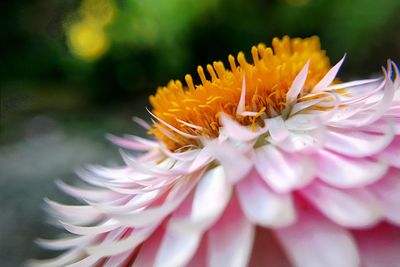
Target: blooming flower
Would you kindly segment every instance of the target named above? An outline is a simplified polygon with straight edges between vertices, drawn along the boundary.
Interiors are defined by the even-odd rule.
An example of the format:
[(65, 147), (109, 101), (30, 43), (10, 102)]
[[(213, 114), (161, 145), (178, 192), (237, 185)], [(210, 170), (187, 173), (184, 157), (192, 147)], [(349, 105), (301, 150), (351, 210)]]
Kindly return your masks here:
[[(202, 84), (195, 86), (190, 75), (185, 76), (187, 88), (179, 81), (172, 81), (151, 97), (153, 122), (151, 126), (137, 119), (156, 139), (149, 140), (134, 136), (118, 137), (110, 136), (111, 141), (125, 149), (121, 152), (125, 165), (120, 167), (93, 166), (79, 172), (80, 177), (91, 186), (80, 188), (58, 182), (59, 187), (66, 193), (83, 201), (86, 205), (74, 206), (64, 205), (47, 200), (52, 212), (59, 218), (62, 225), (72, 236), (56, 240), (37, 240), (44, 248), (67, 251), (55, 259), (30, 262), (36, 266), (229, 266), (343, 266), (398, 266), (400, 259), (400, 89), (399, 69), (389, 60), (381, 78), (344, 82), (335, 77), (344, 59), (331, 67), (317, 37), (303, 39), (273, 39), (273, 49), (260, 45), (251, 49), (253, 63), (248, 63), (243, 53), (239, 53), (237, 61), (229, 55), (230, 71), (219, 61), (207, 66), (208, 78), (201, 67), (197, 69)], [(140, 156), (134, 155), (130, 150), (143, 152)]]

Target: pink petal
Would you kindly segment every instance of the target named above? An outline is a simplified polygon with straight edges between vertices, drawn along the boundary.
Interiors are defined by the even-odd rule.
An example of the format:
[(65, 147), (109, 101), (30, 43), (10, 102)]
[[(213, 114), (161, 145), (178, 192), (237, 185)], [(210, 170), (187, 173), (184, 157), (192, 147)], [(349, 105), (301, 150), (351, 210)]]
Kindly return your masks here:
[(379, 200), (383, 208), (385, 215), (389, 221), (396, 224), (400, 226), (400, 170), (392, 168), (385, 177), (381, 179), (377, 182), (369, 186), (368, 188)]
[(161, 225), (142, 245), (134, 262), (132, 266), (132, 267), (153, 266), (154, 266), (154, 262), (156, 258), (157, 253), (161, 243), (164, 235), (165, 229), (164, 225)]
[(201, 242), (195, 254), (187, 265), (187, 267), (202, 267), (207, 266), (207, 239), (208, 238), (204, 237)]
[(400, 151), (400, 137), (396, 137), (392, 143), (382, 151), (375, 156), (380, 162), (390, 165), (397, 168), (400, 168), (400, 159), (399, 155)]
[(285, 152), (279, 150), (271, 145), (267, 145), (256, 149), (255, 166), (258, 172), (265, 181), (276, 191), (282, 193), (288, 192), (294, 189), (302, 186), (309, 182), (314, 176), (314, 168), (312, 162), (305, 156), (285, 153)]
[(301, 267), (359, 267), (359, 258), (356, 245), (351, 236), (345, 229), (327, 220), (312, 210), (308, 210), (303, 212), (299, 218), (298, 222), (289, 227), (275, 230), (276, 234), (293, 265)]
[(136, 250), (129, 251), (131, 250), (129, 250), (125, 252), (114, 256), (109, 257), (102, 265), (102, 267), (108, 267), (121, 266), (128, 261), (134, 252)]
[(371, 183), (381, 178), (387, 171), (388, 167), (377, 162), (362, 158), (349, 158), (342, 156), (324, 150), (319, 152), (316, 158), (317, 173), (322, 180), (334, 186), (343, 187), (343, 188), (361, 186)]
[(239, 182), (236, 188), (237, 188), (238, 198), (243, 211), (248, 219), (252, 222), (259, 225), (267, 227), (281, 227), (286, 226), (294, 222), (296, 216), (292, 200), (291, 195), (287, 194), (279, 194), (272, 191), (268, 188), (264, 181), (262, 181), (257, 172), (253, 170), (247, 177)]
[(358, 244), (362, 261), (362, 266), (369, 267), (398, 267), (400, 262), (400, 228), (388, 225), (389, 224), (384, 224), (369, 230), (357, 231), (353, 231)]
[(238, 201), (234, 198), (233, 198), (230, 203), (225, 212), (218, 222), (213, 227), (209, 232), (208, 237), (208, 267), (237, 267), (246, 266), (250, 256), (254, 237), (254, 228), (252, 225), (243, 214), (240, 208)]
[(353, 189), (336, 189), (323, 184), (319, 182), (314, 182), (300, 192), (311, 201), (313, 205), (317, 207), (320, 211), (322, 213), (335, 222), (346, 227), (367, 227), (375, 224), (382, 218), (382, 210), (374, 196), (366, 190), (361, 188)]

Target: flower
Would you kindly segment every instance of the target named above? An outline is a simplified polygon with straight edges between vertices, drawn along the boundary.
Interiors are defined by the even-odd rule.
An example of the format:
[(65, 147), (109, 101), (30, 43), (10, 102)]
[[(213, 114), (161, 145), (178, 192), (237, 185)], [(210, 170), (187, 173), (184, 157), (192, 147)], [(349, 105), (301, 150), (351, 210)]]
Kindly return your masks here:
[[(85, 205), (69, 206), (47, 200), (52, 212), (59, 218), (63, 227), (74, 236), (56, 240), (37, 240), (45, 248), (67, 251), (55, 259), (30, 262), (36, 266), (170, 266), (333, 266), (396, 266), (400, 260), (400, 85), (399, 69), (391, 60), (383, 71), (383, 77), (342, 83), (336, 76), (344, 58), (332, 68), (316, 37), (304, 39), (284, 37), (272, 40), (273, 49), (260, 45), (251, 49), (253, 63), (248, 63), (242, 52), (237, 56), (238, 65), (233, 57), (229, 56), (230, 70), (225, 69), (221, 61), (207, 66), (208, 80), (202, 68), (197, 69), (202, 84), (195, 86), (190, 75), (185, 76), (187, 88), (179, 81), (172, 81), (151, 97), (153, 124), (148, 125), (140, 119), (135, 120), (149, 130), (156, 140), (149, 140), (134, 136), (118, 137), (110, 135), (109, 140), (126, 150), (121, 151), (125, 165), (120, 167), (92, 166), (80, 171), (79, 175), (91, 187), (81, 188), (58, 182), (59, 187), (66, 193), (83, 201)], [(144, 152), (137, 157), (130, 150)]]

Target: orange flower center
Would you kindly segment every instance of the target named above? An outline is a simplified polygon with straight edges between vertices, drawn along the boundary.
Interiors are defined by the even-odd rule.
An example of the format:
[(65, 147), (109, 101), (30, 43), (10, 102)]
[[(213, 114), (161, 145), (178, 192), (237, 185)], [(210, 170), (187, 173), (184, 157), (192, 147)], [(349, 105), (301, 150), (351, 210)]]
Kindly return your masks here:
[[(272, 111), (280, 115), (286, 106), (286, 95), (293, 81), (308, 60), (310, 60), (307, 79), (302, 92), (303, 95), (309, 93), (312, 89), (323, 77), (331, 67), (328, 58), (320, 47), (319, 38), (315, 36), (305, 39), (295, 38), (291, 39), (286, 36), (281, 39), (274, 38), (272, 42), (272, 49), (260, 43), (257, 47), (252, 47), (251, 52), (253, 63), (248, 63), (241, 51), (237, 57), (238, 66), (232, 54), (228, 58), (230, 69), (226, 69), (223, 63), (219, 61), (207, 66), (208, 78), (200, 65), (197, 70), (202, 84), (194, 85), (191, 75), (185, 75), (187, 87), (178, 80), (169, 82), (167, 86), (158, 88), (157, 93), (150, 97), (150, 102), (153, 107), (153, 113), (162, 120), (180, 131), (193, 135), (199, 135), (209, 138), (218, 137), (220, 125), (219, 116), (223, 112), (241, 124), (256, 126), (262, 124), (264, 118), (272, 116)], [(161, 123), (155, 123), (150, 133), (166, 144), (169, 149), (175, 150), (190, 144), (196, 145), (196, 141), (178, 134)], [(258, 113), (254, 116), (243, 116), (236, 113), (241, 94), (243, 78), (245, 78), (246, 87), (245, 110)]]

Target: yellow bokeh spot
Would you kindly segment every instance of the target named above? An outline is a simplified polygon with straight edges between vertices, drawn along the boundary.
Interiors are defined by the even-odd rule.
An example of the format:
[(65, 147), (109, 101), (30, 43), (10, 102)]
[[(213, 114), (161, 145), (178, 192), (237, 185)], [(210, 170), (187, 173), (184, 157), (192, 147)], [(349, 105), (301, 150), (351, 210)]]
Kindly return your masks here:
[(67, 30), (68, 45), (72, 53), (82, 59), (91, 61), (96, 59), (103, 55), (107, 51), (108, 47), (108, 40), (103, 28), (96, 24), (88, 20), (83, 20), (85, 21), (80, 21), (70, 25), (70, 26)]
[(93, 20), (97, 24), (103, 26), (111, 22), (114, 17), (116, 12), (116, 8), (115, 4), (113, 0), (83, 0), (81, 4), (79, 9), (80, 15), (86, 19)]

